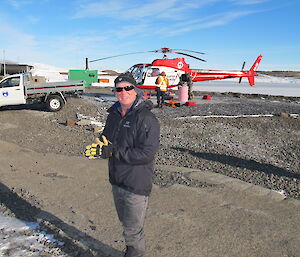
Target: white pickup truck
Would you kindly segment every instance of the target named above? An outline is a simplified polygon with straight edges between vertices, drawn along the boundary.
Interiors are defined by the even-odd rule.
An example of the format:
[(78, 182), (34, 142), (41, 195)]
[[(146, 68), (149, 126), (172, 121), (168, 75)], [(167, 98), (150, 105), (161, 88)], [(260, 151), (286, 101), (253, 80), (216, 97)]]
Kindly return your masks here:
[(31, 73), (24, 73), (20, 74), (17, 74), (6, 77), (0, 81), (0, 107), (4, 106), (25, 104), (42, 103), (46, 103), (47, 109), (53, 112), (58, 111), (63, 107), (66, 102), (66, 97), (72, 96), (76, 96), (84, 92), (85, 86), (83, 81), (75, 81), (57, 82), (45, 83), (39, 84), (33, 83)]

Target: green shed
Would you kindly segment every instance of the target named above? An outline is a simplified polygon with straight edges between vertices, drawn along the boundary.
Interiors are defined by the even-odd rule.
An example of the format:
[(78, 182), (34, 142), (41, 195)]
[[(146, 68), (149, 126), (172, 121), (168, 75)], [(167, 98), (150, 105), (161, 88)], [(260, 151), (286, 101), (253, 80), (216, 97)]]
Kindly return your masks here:
[(90, 85), (94, 82), (98, 82), (98, 70), (69, 70), (69, 80), (83, 80), (85, 81), (85, 85)]

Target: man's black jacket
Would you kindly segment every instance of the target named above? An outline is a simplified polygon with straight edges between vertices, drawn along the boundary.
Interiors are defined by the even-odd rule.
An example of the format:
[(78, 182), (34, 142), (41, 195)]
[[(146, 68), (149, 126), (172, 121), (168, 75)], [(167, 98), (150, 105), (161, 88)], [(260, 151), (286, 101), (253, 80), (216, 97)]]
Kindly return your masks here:
[(128, 113), (122, 118), (119, 110), (120, 106), (119, 101), (107, 110), (109, 113), (103, 133), (113, 144), (113, 155), (109, 159), (109, 179), (111, 184), (118, 186), (126, 190), (136, 194), (149, 196), (152, 188), (152, 180), (154, 168), (154, 157), (159, 147), (160, 127), (158, 120), (150, 110), (152, 109), (153, 105), (149, 100), (137, 99)]

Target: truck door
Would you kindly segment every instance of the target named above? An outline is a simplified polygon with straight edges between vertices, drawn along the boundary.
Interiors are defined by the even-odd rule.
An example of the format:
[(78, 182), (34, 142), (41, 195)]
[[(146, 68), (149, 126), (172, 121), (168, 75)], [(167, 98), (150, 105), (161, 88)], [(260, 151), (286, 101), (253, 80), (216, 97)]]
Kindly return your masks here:
[(11, 105), (25, 104), (26, 102), (24, 95), (24, 89), (23, 84), (21, 80), (21, 76), (10, 76), (10, 77), (3, 79), (0, 83), (0, 106)]

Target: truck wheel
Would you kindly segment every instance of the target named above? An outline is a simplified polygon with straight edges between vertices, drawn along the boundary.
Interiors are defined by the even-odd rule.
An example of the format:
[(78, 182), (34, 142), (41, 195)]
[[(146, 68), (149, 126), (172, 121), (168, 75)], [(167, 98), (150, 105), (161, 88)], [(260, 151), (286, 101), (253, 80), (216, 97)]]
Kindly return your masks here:
[(54, 96), (49, 96), (46, 102), (47, 109), (52, 112), (56, 112), (62, 109), (63, 105), (64, 105), (64, 101), (63, 100), (60, 96), (56, 95), (52, 95)]

